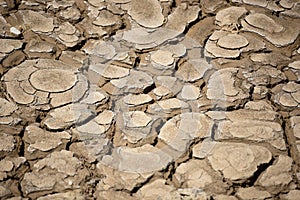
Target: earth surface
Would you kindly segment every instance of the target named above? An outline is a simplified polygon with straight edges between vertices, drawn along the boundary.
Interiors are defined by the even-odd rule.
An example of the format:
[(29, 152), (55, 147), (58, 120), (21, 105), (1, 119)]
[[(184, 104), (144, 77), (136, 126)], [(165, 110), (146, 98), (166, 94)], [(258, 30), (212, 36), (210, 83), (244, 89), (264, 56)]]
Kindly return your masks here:
[(298, 200), (300, 195), (300, 41), (300, 2), (296, 0), (44, 0), (0, 0), (0, 199), (20, 200), (25, 199), (51, 200), (55, 199), (144, 200), (238, 200), (275, 199)]

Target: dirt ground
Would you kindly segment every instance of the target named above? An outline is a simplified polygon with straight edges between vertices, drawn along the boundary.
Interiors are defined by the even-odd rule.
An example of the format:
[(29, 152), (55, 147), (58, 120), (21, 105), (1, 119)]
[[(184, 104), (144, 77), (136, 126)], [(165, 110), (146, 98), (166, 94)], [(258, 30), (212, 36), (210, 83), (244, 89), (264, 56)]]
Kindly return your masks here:
[(23, 199), (51, 200), (56, 199), (143, 200), (238, 200), (275, 199), (298, 200), (300, 195), (300, 37), (300, 2), (296, 0), (44, 0), (0, 0), (0, 199), (18, 200)]

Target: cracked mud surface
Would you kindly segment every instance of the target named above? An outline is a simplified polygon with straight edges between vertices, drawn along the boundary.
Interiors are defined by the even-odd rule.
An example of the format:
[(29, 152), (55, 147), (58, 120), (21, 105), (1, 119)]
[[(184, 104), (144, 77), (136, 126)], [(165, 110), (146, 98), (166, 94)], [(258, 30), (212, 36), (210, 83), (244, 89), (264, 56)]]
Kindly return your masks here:
[(298, 200), (300, 193), (300, 46), (300, 3), (296, 0), (80, 0), (0, 0), (0, 192), (0, 199), (33, 199), (44, 200), (53, 199), (148, 200), (157, 199), (236, 200), (275, 199)]

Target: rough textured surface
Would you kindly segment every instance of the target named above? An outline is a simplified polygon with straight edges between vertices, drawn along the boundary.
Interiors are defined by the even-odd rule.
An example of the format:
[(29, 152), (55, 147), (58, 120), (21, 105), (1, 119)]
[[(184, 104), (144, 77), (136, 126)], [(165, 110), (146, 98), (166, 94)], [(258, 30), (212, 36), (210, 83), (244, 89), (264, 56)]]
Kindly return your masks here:
[(235, 200), (276, 199), (299, 200), (300, 191), (300, 52), (299, 43), (300, 5), (298, 0), (75, 0), (0, 0), (0, 199), (17, 200), (79, 199), (122, 200)]
[(292, 160), (290, 157), (281, 155), (278, 158), (277, 162), (272, 166), (271, 166), (267, 169), (265, 173), (262, 174), (258, 181), (258, 184), (263, 186), (266, 187), (283, 186), (288, 184), (292, 181), (292, 177), (290, 173), (292, 169), (291, 170), (292, 164)]
[(237, 192), (236, 196), (240, 198), (241, 199), (246, 200), (246, 199), (250, 200), (259, 199), (266, 199), (271, 198), (271, 194), (266, 191), (262, 191), (254, 187), (251, 187), (247, 188), (240, 188)]
[(250, 177), (258, 170), (258, 166), (262, 164), (267, 163), (271, 160), (272, 156), (270, 151), (262, 147), (249, 145), (233, 143), (217, 143), (208, 158), (213, 168), (217, 171), (219, 170), (223, 173), (224, 177), (230, 179), (234, 181), (236, 180), (245, 179)]
[(84, 178), (86, 176), (85, 171), (80, 169), (80, 162), (77, 158), (73, 157), (73, 153), (65, 150), (54, 152), (47, 157), (39, 161), (33, 165), (33, 172), (28, 172), (24, 175), (24, 179), (21, 183), (23, 192), (27, 195), (32, 198), (39, 196), (39, 193), (44, 194), (51, 193), (51, 190), (58, 192), (64, 191), (66, 189), (77, 189), (80, 187), (80, 183)]
[(162, 25), (164, 20), (164, 16), (162, 14), (162, 9), (159, 3), (159, 1), (155, 0), (131, 0), (129, 4), (130, 6), (128, 12), (128, 13), (135, 21), (141, 25), (149, 28), (153, 28), (158, 27)]

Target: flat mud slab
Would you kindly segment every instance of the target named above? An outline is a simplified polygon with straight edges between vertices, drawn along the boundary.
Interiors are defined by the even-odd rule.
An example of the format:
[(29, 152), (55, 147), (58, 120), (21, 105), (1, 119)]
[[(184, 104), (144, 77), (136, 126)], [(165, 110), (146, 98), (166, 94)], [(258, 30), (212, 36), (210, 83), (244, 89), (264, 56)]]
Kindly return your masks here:
[(84, 199), (115, 200), (256, 200), (275, 199), (298, 200), (300, 193), (300, 34), (300, 2), (295, 0), (70, 0), (0, 0), (0, 199), (21, 200)]

